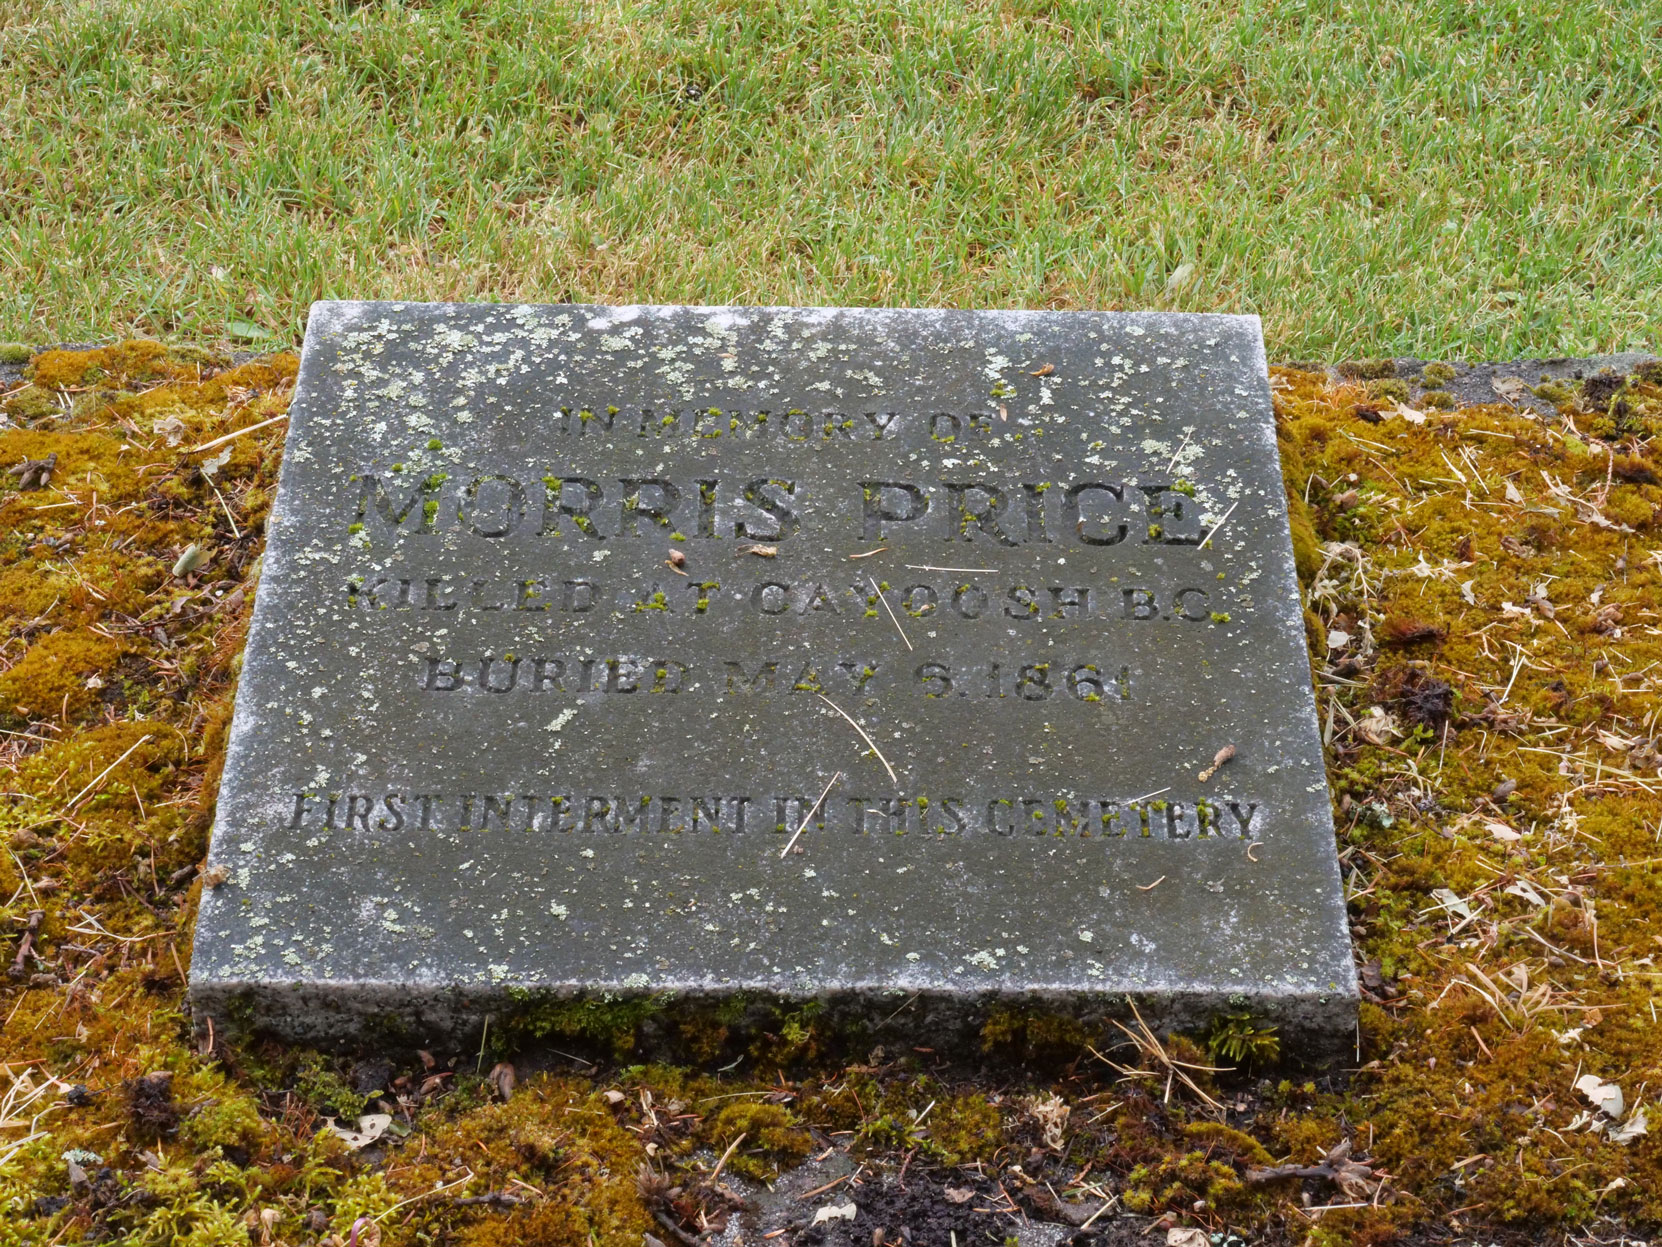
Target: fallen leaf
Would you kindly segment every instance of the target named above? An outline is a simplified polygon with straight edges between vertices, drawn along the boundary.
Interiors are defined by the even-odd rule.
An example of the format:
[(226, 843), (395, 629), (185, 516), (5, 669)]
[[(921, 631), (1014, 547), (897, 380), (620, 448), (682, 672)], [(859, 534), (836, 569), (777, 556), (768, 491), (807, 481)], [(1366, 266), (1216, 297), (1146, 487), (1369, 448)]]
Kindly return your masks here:
[(816, 1225), (839, 1219), (853, 1221), (859, 1212), (855, 1202), (850, 1201), (842, 1205), (832, 1204), (823, 1207), (817, 1211), (811, 1224)]
[(1613, 1119), (1621, 1119), (1626, 1103), (1621, 1089), (1615, 1084), (1605, 1082), (1592, 1074), (1585, 1074), (1574, 1084), (1575, 1088), (1601, 1112)]
[(1495, 393), (1514, 407), (1528, 406), (1527, 400), (1534, 394), (1531, 387), (1518, 377), (1499, 377), (1491, 379), (1491, 385)]
[(1546, 899), (1526, 881), (1520, 880), (1502, 890), (1507, 894), (1514, 895), (1536, 906), (1543, 906), (1547, 904)]
[(205, 553), (200, 545), (192, 542), (180, 555), (173, 567), (172, 574), (175, 578), (181, 578), (200, 567), (205, 558)]
[(386, 1132), (392, 1121), (391, 1114), (377, 1113), (360, 1116), (355, 1129), (341, 1126), (334, 1117), (324, 1119), (328, 1129), (343, 1141), (350, 1150), (360, 1150), (377, 1140)]
[(1172, 1228), (1167, 1231), (1166, 1243), (1168, 1247), (1210, 1247), (1211, 1240), (1209, 1235), (1204, 1229), (1192, 1228)]
[(1368, 743), (1376, 745), (1387, 745), (1394, 739), (1403, 734), (1399, 721), (1382, 707), (1377, 705), (1370, 708), (1368, 713), (1357, 724), (1357, 731)]
[(163, 437), (168, 447), (175, 447), (182, 441), (188, 430), (183, 420), (176, 414), (170, 414), (165, 417), (153, 422), (153, 432)]
[(1625, 1145), (1648, 1132), (1647, 1112), (1643, 1106), (1636, 1106), (1626, 1122), (1611, 1129), (1607, 1136), (1611, 1142)]
[(974, 1189), (967, 1187), (945, 1187), (942, 1192), (945, 1199), (950, 1203), (957, 1205), (964, 1204), (974, 1197)]
[(25, 459), (8, 470), (7, 475), (18, 477), (18, 489), (27, 491), (48, 488), (58, 460), (57, 452), (53, 452), (44, 459), (34, 460)]
[(493, 1066), (487, 1077), (487, 1082), (493, 1087), (504, 1102), (512, 1097), (516, 1083), (516, 1072), (512, 1063), (500, 1062)]
[(1474, 914), (1468, 903), (1451, 890), (1446, 888), (1434, 889), (1430, 894), (1432, 898), (1438, 902), (1440, 907), (1463, 919), (1471, 919)]

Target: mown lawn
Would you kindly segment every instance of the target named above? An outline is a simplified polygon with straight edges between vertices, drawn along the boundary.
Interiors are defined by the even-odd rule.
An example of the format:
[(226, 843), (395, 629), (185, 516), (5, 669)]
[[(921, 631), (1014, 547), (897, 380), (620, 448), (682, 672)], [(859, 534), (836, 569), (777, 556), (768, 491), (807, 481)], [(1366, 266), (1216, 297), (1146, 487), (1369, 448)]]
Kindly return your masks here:
[(251, 0), (0, 0), (0, 338), (47, 342), (142, 334), (282, 344), (296, 339), (309, 301), (320, 297), (1152, 307), (1258, 311), (1279, 358), (1374, 354), (1495, 357), (1642, 348), (1656, 344), (1658, 81), (1662, 26), (1654, 7), (1611, 0), (1444, 0), (858, 4), (820, 0), (582, 4), (527, 0), (274, 4)]

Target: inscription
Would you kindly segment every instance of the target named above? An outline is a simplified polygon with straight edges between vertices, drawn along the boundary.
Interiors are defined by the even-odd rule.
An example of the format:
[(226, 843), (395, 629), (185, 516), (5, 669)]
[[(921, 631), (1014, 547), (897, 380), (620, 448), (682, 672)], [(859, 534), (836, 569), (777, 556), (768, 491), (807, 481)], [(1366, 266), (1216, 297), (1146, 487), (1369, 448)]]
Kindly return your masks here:
[(731, 696), (848, 692), (856, 695), (880, 688), (903, 688), (930, 699), (952, 696), (1040, 701), (1058, 698), (1090, 703), (1132, 701), (1132, 669), (1102, 661), (1064, 660), (1022, 664), (989, 663), (959, 667), (927, 661), (905, 670), (875, 658), (847, 658), (828, 662), (736, 659), (716, 660), (703, 669), (677, 659), (631, 655), (538, 657), (509, 654), (462, 658), (425, 656), (417, 660), (419, 688), (428, 693), (474, 692), (585, 695), (678, 694), (702, 689)]
[(850, 514), (849, 501), (857, 503), (860, 539), (877, 540), (904, 536), (949, 543), (977, 542), (1009, 547), (1028, 545), (1199, 545), (1203, 541), (1202, 510), (1192, 485), (1180, 480), (1150, 482), (937, 480), (932, 482), (864, 479), (854, 500), (835, 495), (821, 498), (799, 480), (783, 477), (725, 478), (593, 477), (550, 472), (530, 482), (501, 472), (481, 472), (462, 478), (440, 471), (416, 480), (399, 471), (365, 471), (351, 477), (348, 531), (367, 541), (374, 532), (424, 537), (455, 530), (490, 539), (571, 537), (596, 542), (652, 536), (782, 543), (801, 531), (807, 505), (818, 502), (834, 525)]
[(849, 795), (825, 804), (803, 793), (770, 794), (462, 793), (389, 791), (372, 793), (307, 791), (291, 793), (287, 831), (484, 832), (624, 834), (792, 834), (813, 811), (812, 828), (860, 836), (962, 835), (1116, 841), (1158, 839), (1175, 841), (1262, 838), (1268, 829), (1259, 815), (1260, 803), (1239, 797), (1125, 800), (1072, 795)]
[(818, 579), (725, 582), (692, 578), (653, 581), (644, 593), (632, 589), (621, 599), (595, 578), (355, 577), (340, 591), (349, 610), (492, 614), (500, 612), (586, 614), (609, 603), (623, 610), (702, 615), (723, 605), (761, 616), (816, 615), (879, 619), (883, 604), (916, 620), (1019, 622), (1082, 620), (1228, 622), (1212, 608), (1213, 592), (1200, 586), (997, 584), (937, 579), (876, 588), (856, 582), (841, 585)]

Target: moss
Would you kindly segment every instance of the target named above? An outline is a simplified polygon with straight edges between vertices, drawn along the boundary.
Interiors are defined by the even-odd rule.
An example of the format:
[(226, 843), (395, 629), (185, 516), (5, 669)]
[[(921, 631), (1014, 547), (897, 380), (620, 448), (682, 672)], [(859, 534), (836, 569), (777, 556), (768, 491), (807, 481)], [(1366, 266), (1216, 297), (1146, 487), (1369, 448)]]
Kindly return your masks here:
[(1394, 360), (1389, 358), (1373, 358), (1341, 362), (1338, 366), (1337, 371), (1341, 377), (1366, 381), (1372, 381), (1395, 377), (1397, 372)]
[(321, 1116), (355, 1118), (365, 1111), (366, 1099), (337, 1068), (334, 1061), (317, 1053), (301, 1053), (293, 1078), (293, 1090), (311, 1110)]
[(1445, 363), (1434, 362), (1426, 364), (1422, 369), (1419, 378), (1421, 386), (1429, 390), (1442, 389), (1457, 376), (1457, 369)]
[[(400, 1136), (357, 1154), (318, 1128), (314, 1110), (366, 1107), (343, 1062), (219, 1028), (214, 1057), (201, 1055), (182, 1011), (183, 969), (214, 798), (258, 545), (227, 543), (217, 501), (152, 427), (173, 418), (204, 439), (282, 409), (293, 379), (292, 356), (239, 367), (144, 346), (49, 362), (48, 379), (82, 378), (64, 405), (37, 384), (51, 421), (0, 432), (0, 465), (56, 452), (81, 506), (35, 511), (39, 498), (0, 488), (0, 624), (6, 664), (77, 637), (120, 647), (97, 690), (10, 731), (0, 868), (3, 929), (15, 931), (37, 899), (47, 915), (39, 957), (6, 999), (0, 1061), (114, 1091), (42, 1119), (51, 1136), (28, 1145), (0, 1172), (0, 1202), (39, 1240), (249, 1242), (247, 1214), (276, 1211), (275, 1241), (310, 1242), (314, 1206), (344, 1242), (357, 1215), (382, 1213), (386, 1243), (636, 1243), (664, 1231), (636, 1181), (643, 1163), (692, 1190), (699, 1166), (749, 1124), (735, 1171), (768, 1175), (793, 1163), (804, 1131), (828, 1130), (876, 1168), (983, 1163), (1008, 1183), (1013, 1162), (1060, 1189), (1085, 1167), (1128, 1207), (1193, 1215), (1194, 1201), (1256, 1242), (1297, 1216), (1301, 1184), (1248, 1185), (1243, 1171), (1268, 1156), (1313, 1163), (1344, 1137), (1392, 1177), (1378, 1208), (1333, 1210), (1298, 1230), (1315, 1244), (1376, 1243), (1451, 1214), (1533, 1240), (1607, 1214), (1637, 1223), (1662, 1216), (1662, 1148), (1647, 1137), (1626, 1148), (1568, 1126), (1580, 1106), (1565, 1088), (1578, 1065), (1619, 1081), (1634, 1100), (1662, 1062), (1646, 977), (1662, 902), (1650, 676), (1662, 656), (1654, 615), (1662, 574), (1649, 558), (1662, 490), (1647, 436), (1662, 413), (1662, 375), (1619, 378), (1595, 418), (1573, 413), (1583, 454), (1508, 404), (1466, 405), (1450, 420), (1368, 422), (1362, 381), (1275, 369), (1277, 432), (1314, 661), (1328, 760), (1364, 983), (1360, 1068), (1346, 1083), (1216, 1076), (1228, 1123), (1203, 1119), (1190, 1095), (1156, 1080), (1121, 1081), (1085, 1048), (1115, 1038), (1072, 1019), (1010, 1009), (989, 1015), (982, 1039), (1002, 1067), (992, 1075), (936, 1068), (937, 1055), (833, 1025), (824, 1012), (742, 996), (722, 1003), (533, 1001), (491, 1026), (487, 1056), (522, 1060), (520, 1085), (506, 1104), (474, 1070), (472, 1049), (437, 1084), (402, 1042)], [(281, 430), (239, 437), (219, 482), (245, 532), (269, 509)], [(62, 1152), (83, 1146), (143, 1187), (143, 1198), (34, 1217), (37, 1197), (72, 1196)], [(145, 1160), (120, 1087), (156, 1068), (172, 1071), (178, 1126)], [(167, 568), (193, 542), (244, 600), (212, 611)], [(720, 1077), (664, 1067), (617, 1069), (644, 1036), (680, 1044), (681, 1059), (740, 1066)], [(605, 1064), (584, 1079), (534, 1076), (517, 1044), (586, 1053)], [(1065, 1155), (1051, 1156), (1024, 1106), (1056, 1092), (1072, 1105)], [(1476, 919), (1453, 935), (1433, 893), (1445, 887), (1472, 901)], [(522, 1182), (541, 1193), (511, 1208), (458, 1202)], [(1315, 590), (1323, 543), (1354, 541), (1357, 578), (1337, 559)], [(1365, 628), (1376, 645), (1328, 653), (1328, 631)], [(1378, 709), (1397, 726), (1379, 745), (1353, 729)], [(1219, 1064), (1181, 1035), (1168, 1042), (1178, 1060)], [(1542, 906), (1505, 889), (1515, 880), (1539, 889)], [(1471, 966), (1504, 985), (1491, 1002)], [(1543, 583), (1555, 617), (1529, 601)], [(1569, 508), (1543, 472), (1581, 501)], [(1469, 486), (1449, 488), (1451, 461)]]
[(927, 1133), (937, 1159), (945, 1165), (962, 1165), (976, 1163), (991, 1163), (1004, 1143), (1003, 1114), (983, 1093), (971, 1092), (938, 1098), (925, 1122)]
[(576, 1040), (591, 1044), (618, 1058), (634, 1050), (641, 1023), (661, 1013), (668, 997), (650, 996), (609, 999), (603, 997), (547, 998), (536, 992), (514, 992), (516, 1004), (512, 1014), (496, 1023), (498, 1050), (505, 1052), (528, 1040)]
[(725, 1051), (730, 1032), (729, 1027), (716, 1017), (706, 1012), (701, 1011), (678, 1021), (677, 1030), (682, 1049), (693, 1063), (704, 1064), (712, 1062)]
[(32, 353), (31, 348), (24, 344), (11, 342), (0, 342), (0, 364), (15, 366), (25, 364), (30, 360)]
[(1275, 1026), (1262, 1023), (1246, 1014), (1225, 1014), (1215, 1019), (1206, 1035), (1207, 1051), (1212, 1060), (1234, 1067), (1248, 1067), (1274, 1062), (1280, 1051), (1280, 1037)]
[(1213, 1145), (1226, 1151), (1237, 1159), (1256, 1165), (1269, 1165), (1274, 1163), (1274, 1158), (1256, 1139), (1242, 1131), (1220, 1122), (1205, 1121), (1185, 1124), (1182, 1130), (1184, 1137), (1194, 1142)]
[(745, 1139), (728, 1162), (729, 1169), (759, 1181), (770, 1182), (806, 1157), (812, 1145), (812, 1137), (791, 1112), (781, 1105), (747, 1099), (725, 1105), (706, 1121), (701, 1134), (715, 1150), (723, 1151), (742, 1135)]
[(253, 1097), (231, 1085), (222, 1076), (214, 1080), (218, 1085), (202, 1095), (202, 1100), (180, 1123), (179, 1136), (188, 1146), (203, 1152), (217, 1148), (222, 1154), (228, 1150), (249, 1154), (257, 1152), (272, 1133)]
[(1458, 401), (1454, 395), (1444, 390), (1428, 390), (1420, 396), (1420, 404), (1422, 408), (1436, 410), (1452, 410), (1458, 406)]
[(0, 676), (0, 715), (14, 713), (28, 719), (53, 719), (69, 723), (82, 719), (98, 699), (98, 689), (88, 684), (96, 679), (105, 688), (123, 649), (119, 642), (95, 633), (68, 631), (49, 633), (31, 644), (17, 663)]
[(1127, 1179), (1127, 1188), (1121, 1199), (1128, 1210), (1145, 1214), (1163, 1211), (1191, 1213), (1197, 1205), (1226, 1213), (1239, 1213), (1265, 1201), (1264, 1193), (1253, 1194), (1240, 1180), (1234, 1167), (1210, 1157), (1207, 1151), (1191, 1151), (1135, 1167)]
[(1392, 377), (1370, 380), (1366, 388), (1368, 397), (1376, 401), (1392, 400), (1407, 403), (1410, 393), (1407, 382)]
[(1532, 392), (1535, 396), (1561, 406), (1573, 403), (1576, 397), (1575, 391), (1562, 383), (1547, 381), (1533, 387)]
[(30, 424), (47, 418), (62, 415), (64, 408), (48, 390), (38, 385), (29, 385), (8, 394), (0, 400), (0, 410), (17, 423)]
[(981, 1045), (984, 1052), (1021, 1063), (1044, 1067), (1057, 1065), (1075, 1059), (1095, 1037), (1094, 1033), (1074, 1018), (1042, 1010), (1000, 1007), (991, 1010), (981, 1029)]
[(762, 1066), (791, 1066), (837, 1051), (839, 1039), (847, 1038), (836, 1034), (823, 1016), (823, 1005), (817, 1001), (807, 1001), (798, 1006), (774, 1007), (772, 1021), (760, 1023), (748, 1050), (750, 1058)]

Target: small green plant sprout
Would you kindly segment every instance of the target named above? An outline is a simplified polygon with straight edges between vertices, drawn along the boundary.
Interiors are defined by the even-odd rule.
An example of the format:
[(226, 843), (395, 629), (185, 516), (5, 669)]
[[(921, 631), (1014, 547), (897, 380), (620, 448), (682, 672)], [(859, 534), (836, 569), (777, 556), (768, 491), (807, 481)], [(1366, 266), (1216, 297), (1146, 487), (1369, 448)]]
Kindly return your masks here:
[(1262, 1025), (1255, 1021), (1250, 1014), (1223, 1014), (1215, 1019), (1208, 1032), (1206, 1041), (1209, 1054), (1215, 1060), (1241, 1066), (1250, 1066), (1274, 1061), (1279, 1054), (1280, 1038), (1275, 1027)]

